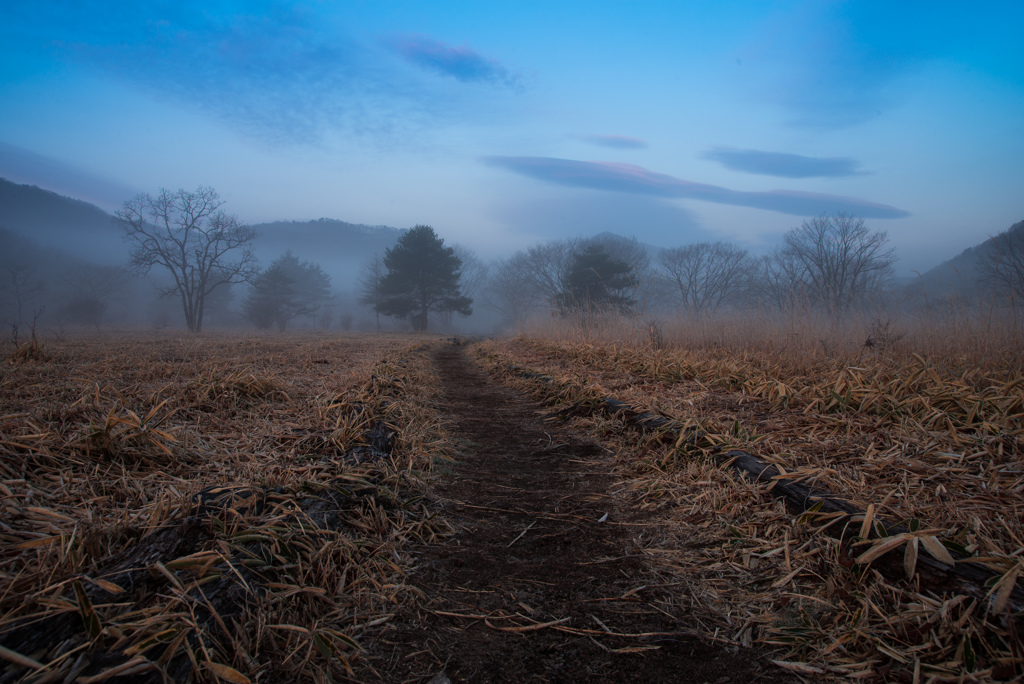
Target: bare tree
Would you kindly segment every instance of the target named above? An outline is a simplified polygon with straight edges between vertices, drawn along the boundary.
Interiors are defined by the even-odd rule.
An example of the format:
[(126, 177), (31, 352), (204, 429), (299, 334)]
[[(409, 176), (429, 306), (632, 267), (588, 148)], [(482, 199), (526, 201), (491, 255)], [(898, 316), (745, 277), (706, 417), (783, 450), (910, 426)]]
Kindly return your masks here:
[(509, 258), (493, 262), (489, 269), (489, 275), (482, 297), (482, 305), (502, 316), (511, 326), (518, 327), (524, 324), (540, 299), (539, 295), (530, 280), (529, 271), (529, 260), (526, 252), (520, 251)]
[(769, 268), (779, 280), (778, 288), (788, 287), (797, 297), (822, 306), (833, 316), (839, 315), (870, 296), (881, 292), (892, 273), (892, 266), (896, 260), (894, 249), (888, 247), (888, 237), (886, 231), (870, 231), (862, 219), (841, 213), (833, 216), (823, 215), (803, 222), (801, 226), (790, 231), (784, 237), (783, 244), (770, 258)]
[(736, 299), (747, 291), (751, 273), (755, 270), (755, 263), (746, 250), (725, 242), (701, 243), (661, 250), (657, 258), (663, 275), (675, 285), (673, 296), (690, 312), (701, 315), (715, 311), (728, 301)]
[(111, 302), (127, 287), (130, 277), (122, 268), (83, 262), (72, 268), (63, 278), (63, 288), (66, 298), (62, 314), (65, 319), (74, 324), (93, 326), (98, 329), (101, 321)]
[(453, 247), (455, 255), (462, 261), (460, 283), (462, 295), (473, 298), (487, 279), (489, 267), (476, 254), (472, 249), (456, 243)]
[[(482, 286), (487, 280), (489, 267), (476, 254), (472, 249), (460, 244), (454, 244), (452, 248), (455, 254), (461, 261), (459, 285), (461, 294), (471, 299), (475, 299)], [(439, 321), (446, 326), (452, 326), (454, 314), (453, 310), (441, 310), (436, 314)]]
[(23, 321), (25, 308), (31, 303), (46, 292), (46, 286), (44, 281), (37, 276), (37, 265), (30, 261), (17, 258), (7, 258), (0, 266), (0, 288), (14, 301), (15, 319), (19, 324)]
[(41, 266), (45, 259), (40, 249), (31, 241), (9, 230), (0, 228), (0, 294), (13, 305), (13, 324), (19, 325), (25, 322), (26, 309), (34, 304), (47, 290), (45, 279), (41, 275)]
[(377, 331), (380, 332), (380, 307), (385, 299), (380, 287), (380, 283), (387, 271), (382, 258), (378, 253), (362, 264), (360, 279), (360, 292), (358, 302), (363, 305), (371, 307), (375, 314)]
[(524, 284), (534, 296), (545, 300), (551, 309), (557, 309), (563, 293), (563, 285), (575, 261), (575, 255), (580, 246), (580, 240), (563, 240), (534, 245), (523, 252), (517, 254), (518, 259), (517, 263)]
[(171, 276), (171, 284), (157, 287), (163, 296), (179, 296), (189, 331), (201, 332), (207, 297), (217, 288), (234, 283), (250, 281), (258, 271), (257, 262), (252, 250), (252, 243), (257, 234), (253, 228), (220, 210), (223, 203), (213, 188), (200, 186), (193, 193), (182, 189), (172, 192), (162, 188), (156, 197), (143, 193), (125, 203), (114, 215), (131, 247), (130, 268), (140, 274), (147, 274), (155, 266), (162, 267)]
[(979, 279), (993, 287), (997, 293), (1008, 296), (1016, 306), (1024, 306), (1024, 221), (1016, 223), (1006, 232), (991, 239), (991, 244), (987, 245), (978, 262)]

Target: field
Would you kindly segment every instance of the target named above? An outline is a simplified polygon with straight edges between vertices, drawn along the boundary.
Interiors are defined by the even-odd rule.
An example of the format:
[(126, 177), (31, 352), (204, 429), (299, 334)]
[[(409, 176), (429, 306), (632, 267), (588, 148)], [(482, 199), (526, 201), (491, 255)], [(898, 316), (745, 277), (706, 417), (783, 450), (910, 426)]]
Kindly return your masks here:
[(5, 360), (0, 383), (0, 482), (4, 511), (0, 532), (0, 607), (4, 627), (21, 626), (4, 644), (9, 667), (0, 679), (11, 682), (27, 671), (46, 681), (145, 673), (159, 666), (173, 678), (244, 679), (237, 671), (262, 672), (267, 681), (346, 670), (358, 638), (405, 592), (398, 564), (408, 539), (427, 540), (442, 530), (415, 501), (419, 474), (445, 453), (435, 423), (414, 411), (433, 386), (428, 370), (402, 358), (424, 341), (408, 337), (210, 336), (199, 338), (93, 338), (46, 344), (41, 357)]
[[(1020, 628), (1024, 412), (1024, 372), (1011, 344), (954, 348), (883, 339), (871, 345), (827, 345), (784, 334), (776, 345), (685, 341), (659, 329), (597, 334), (574, 327), (457, 346), (439, 336), (235, 335), (67, 338), (5, 351), (0, 386), (0, 656), (8, 663), (0, 681), (98, 681), (129, 675), (149, 681), (423, 680), (443, 669), (475, 681), (468, 652), (440, 634), (526, 657), (535, 647), (577, 648), (576, 669), (591, 656), (574, 639), (622, 670), (669, 675), (670, 633), (723, 649), (749, 649), (767, 681), (860, 679), (866, 681), (1002, 681), (1024, 675)], [(468, 584), (447, 586), (456, 552), (493, 518), (471, 519), (471, 511), (489, 508), (501, 514), (497, 548), (538, 555), (548, 574), (571, 574), (562, 550), (530, 545), (538, 519), (570, 518), (595, 543), (576, 552), (599, 554), (578, 563), (595, 569), (574, 581), (599, 584), (616, 572), (647, 578), (618, 594), (632, 612), (619, 628), (580, 603), (526, 608), (521, 589), (510, 604), (465, 603)], [(529, 429), (553, 443), (578, 444), (557, 464), (565, 479), (544, 488), (542, 465), (527, 479), (468, 486), (473, 477), (515, 478), (468, 436), (474, 422), (500, 424), (503, 399), (459, 400), (469, 378), (546, 407), (542, 423), (508, 423), (501, 436), (510, 453), (539, 458), (546, 452), (524, 436)], [(735, 471), (739, 452), (775, 469), (758, 482)], [(802, 503), (774, 496), (787, 487), (814, 490)], [(558, 489), (587, 487), (571, 511)], [(497, 505), (495, 486), (516, 490), (512, 504)], [(603, 527), (594, 500), (617, 512)], [(500, 575), (471, 593), (503, 590)], [(545, 575), (523, 575), (517, 581), (544, 584)], [(594, 588), (581, 602), (606, 602)], [(846, 508), (822, 507), (829, 493)], [(416, 643), (422, 629), (438, 637)], [(624, 544), (623, 556), (601, 550)]]

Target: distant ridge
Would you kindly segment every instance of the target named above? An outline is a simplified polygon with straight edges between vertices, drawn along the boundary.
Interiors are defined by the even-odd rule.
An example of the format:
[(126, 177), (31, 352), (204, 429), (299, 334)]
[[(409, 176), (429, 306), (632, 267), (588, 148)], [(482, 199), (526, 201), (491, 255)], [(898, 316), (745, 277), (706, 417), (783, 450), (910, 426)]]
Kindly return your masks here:
[[(108, 265), (124, 265), (128, 259), (128, 248), (112, 215), (95, 205), (41, 188), (0, 179), (0, 227), (22, 234), (44, 248), (56, 248), (97, 263)], [(382, 225), (356, 224), (334, 219), (321, 218), (307, 221), (281, 221), (253, 224), (260, 235), (254, 247), (264, 267), (289, 249), (302, 259), (320, 264), (332, 277), (335, 286), (342, 290), (355, 288), (362, 262), (392, 246), (404, 230)]]
[(0, 226), (27, 236), (41, 246), (59, 248), (82, 258), (109, 265), (123, 264), (127, 257), (127, 250), (111, 215), (93, 204), (61, 195), (32, 185), (22, 185), (0, 178)]
[(309, 221), (278, 221), (253, 225), (260, 235), (254, 248), (264, 267), (290, 249), (300, 259), (320, 264), (331, 276), (334, 286), (342, 290), (356, 289), (362, 264), (376, 255), (383, 257), (385, 250), (393, 246), (405, 230), (381, 225), (354, 224), (334, 219), (323, 218)]
[(978, 284), (979, 270), (978, 266), (982, 258), (990, 254), (996, 249), (996, 241), (1012, 233), (1024, 232), (1024, 221), (1019, 221), (1006, 230), (972, 247), (966, 249), (958, 255), (923, 273), (908, 286), (908, 292), (913, 295), (924, 294), (931, 297), (940, 297), (956, 295), (971, 297), (978, 295), (982, 290)]

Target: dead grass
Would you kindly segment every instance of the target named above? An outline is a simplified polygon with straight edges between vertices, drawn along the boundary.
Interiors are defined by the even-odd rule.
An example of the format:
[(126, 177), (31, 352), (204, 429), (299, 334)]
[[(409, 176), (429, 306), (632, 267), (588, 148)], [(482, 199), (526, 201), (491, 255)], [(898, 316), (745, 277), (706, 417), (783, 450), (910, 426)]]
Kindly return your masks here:
[[(991, 354), (978, 364), (963, 356), (924, 357), (909, 349), (885, 354), (853, 348), (846, 355), (795, 353), (788, 349), (651, 346), (627, 341), (607, 344), (565, 333), (554, 338), (525, 337), (480, 345), (477, 355), (497, 373), (512, 363), (556, 378), (554, 385), (526, 384), (562, 407), (608, 395), (704, 433), (699, 444), (661, 444), (601, 415), (577, 419), (580, 427), (617, 446), (624, 478), (620, 489), (667, 523), (667, 539), (645, 551), (656, 563), (676, 572), (682, 587), (677, 600), (703, 622), (708, 635), (773, 647), (795, 672), (880, 681), (996, 681), (1022, 675), (1024, 654), (1007, 598), (1020, 573), (1024, 542), (1022, 440), (1024, 436), (1024, 369), (1021, 365), (993, 366)], [(777, 466), (785, 476), (837, 493), (882, 519), (900, 522), (916, 533), (893, 538), (858, 518), (863, 545), (848, 546), (815, 530), (826, 522), (813, 515), (794, 517), (761, 486), (733, 477), (703, 456), (713, 448), (742, 448)], [(914, 570), (918, 554), (925, 554), (931, 536), (993, 569), (998, 575), (985, 601), (920, 589)], [(908, 578), (888, 580), (871, 568), (870, 560), (882, 547), (904, 549)]]
[[(4, 644), (36, 644), (0, 653), (9, 664), (0, 681), (14, 681), (26, 674), (51, 682), (81, 675), (105, 677), (160, 670), (175, 679), (246, 681), (254, 678), (324, 680), (345, 675), (359, 652), (358, 638), (384, 623), (397, 604), (415, 597), (403, 580), (404, 546), (414, 540), (432, 540), (447, 529), (419, 503), (419, 477), (445, 449), (436, 417), (428, 407), (437, 382), (420, 346), (429, 340), (398, 336), (296, 336), (82, 338), (51, 344), (49, 358), (11, 357), (0, 372), (0, 634)], [(390, 451), (364, 444), (367, 433), (395, 441)]]

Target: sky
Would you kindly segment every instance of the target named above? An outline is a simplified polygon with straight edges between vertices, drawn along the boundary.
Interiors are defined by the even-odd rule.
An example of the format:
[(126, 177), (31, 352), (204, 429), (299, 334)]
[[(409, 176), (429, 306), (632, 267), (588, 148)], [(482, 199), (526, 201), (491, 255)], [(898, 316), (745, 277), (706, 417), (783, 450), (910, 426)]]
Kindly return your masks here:
[(491, 257), (549, 239), (614, 232), (660, 247), (727, 239), (758, 253), (769, 251), (786, 231), (823, 212), (855, 214), (890, 236), (901, 275), (926, 270), (1024, 218), (1024, 2), (675, 1), (347, 2), (5, 2), (0, 9), (0, 177), (53, 190), (113, 210), (137, 193), (204, 185), (216, 188), (231, 212), (248, 222), (329, 218), (373, 225), (432, 225), (441, 236)]

